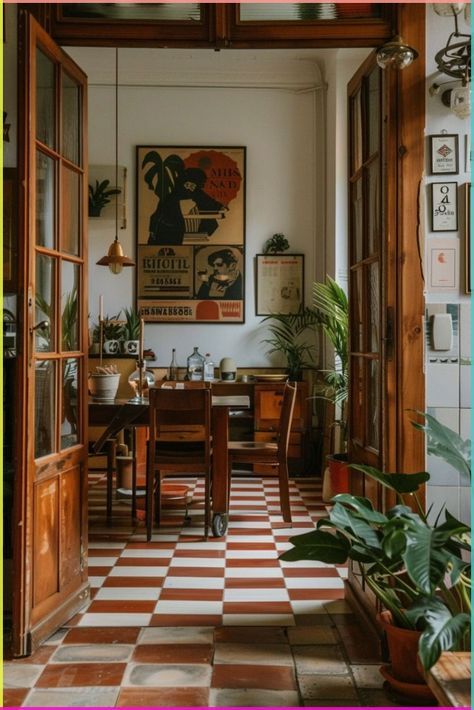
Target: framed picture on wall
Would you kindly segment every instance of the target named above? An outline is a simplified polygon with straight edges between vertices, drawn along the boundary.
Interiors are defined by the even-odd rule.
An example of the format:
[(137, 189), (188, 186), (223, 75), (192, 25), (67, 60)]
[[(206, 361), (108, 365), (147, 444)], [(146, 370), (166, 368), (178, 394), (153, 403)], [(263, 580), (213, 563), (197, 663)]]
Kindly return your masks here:
[(273, 314), (296, 314), (304, 306), (304, 254), (288, 254), (256, 254), (256, 315), (266, 316)]
[(245, 198), (246, 184), (245, 169), (246, 147), (225, 147), (137, 146), (137, 308), (146, 322), (202, 323), (243, 323), (245, 319), (244, 298), (245, 256)]
[(433, 232), (438, 232), (457, 231), (458, 226), (457, 189), (458, 186), (456, 182), (445, 182), (441, 183), (431, 183), (432, 204), (431, 223), (431, 228)]
[(471, 182), (465, 184), (464, 189), (465, 187), (465, 292), (470, 295), (471, 291), (471, 270), (470, 266), (471, 258), (470, 229), (470, 221), (471, 217), (470, 214), (471, 186)]
[(458, 239), (454, 238), (442, 239), (434, 238), (429, 240), (429, 291), (457, 290), (457, 281), (456, 276), (458, 268)]
[(452, 134), (429, 135), (429, 153), (431, 161), (431, 174), (458, 174), (459, 170), (459, 158), (458, 135)]

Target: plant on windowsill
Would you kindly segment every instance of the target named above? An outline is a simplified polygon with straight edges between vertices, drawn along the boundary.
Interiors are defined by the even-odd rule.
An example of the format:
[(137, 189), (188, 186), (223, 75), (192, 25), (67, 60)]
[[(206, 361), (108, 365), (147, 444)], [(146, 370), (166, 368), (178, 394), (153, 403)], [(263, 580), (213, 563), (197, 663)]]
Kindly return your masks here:
[[(469, 649), (470, 623), (470, 593), (471, 585), (470, 564), (467, 559), (471, 549), (469, 526), (457, 520), (447, 511), (441, 510), (432, 523), (432, 509), (425, 515), (417, 494), (419, 487), (430, 479), (429, 473), (401, 474), (387, 474), (368, 466), (352, 465), (354, 469), (359, 470), (396, 494), (397, 504), (385, 513), (375, 510), (367, 498), (344, 494), (335, 495), (329, 516), (319, 521), (316, 530), (290, 539), (293, 548), (282, 554), (281, 558), (288, 561), (310, 559), (333, 564), (342, 564), (350, 560), (359, 567), (357, 573), (386, 610), (378, 617), (387, 635), (392, 665), (380, 670), (395, 689), (421, 694), (422, 677), (416, 669), (417, 653), (425, 671), (432, 667), (443, 651)], [(425, 429), (430, 447), (465, 476), (470, 476), (470, 444), (428, 415), (423, 415), (425, 419)], [(401, 635), (403, 643), (414, 642), (414, 658), (408, 657), (406, 645), (400, 657), (396, 646)]]
[(123, 348), (125, 354), (134, 355), (138, 355), (139, 349), (140, 327), (140, 317), (138, 312), (132, 308), (128, 309), (124, 309), (125, 322), (123, 325), (123, 332), (122, 334), (124, 339)]
[(301, 381), (303, 369), (314, 369), (313, 359), (316, 351), (316, 343), (308, 341), (308, 336), (315, 333), (320, 323), (319, 317), (312, 308), (302, 308), (297, 314), (273, 314), (264, 318), (262, 322), (268, 322), (271, 337), (261, 341), (272, 346), (267, 354), (280, 353), (285, 357), (288, 377), (291, 381)]
[(333, 431), (334, 449), (326, 458), (327, 468), (324, 475), (323, 486), (323, 500), (327, 501), (335, 494), (349, 492), (349, 473), (346, 450), (347, 446), (347, 416), (348, 382), (348, 343), (349, 321), (347, 296), (342, 288), (328, 275), (325, 282), (313, 282), (313, 307), (319, 318), (324, 335), (334, 350), (334, 367), (320, 371), (324, 381), (319, 387), (316, 396), (332, 403), (337, 414), (332, 426)]

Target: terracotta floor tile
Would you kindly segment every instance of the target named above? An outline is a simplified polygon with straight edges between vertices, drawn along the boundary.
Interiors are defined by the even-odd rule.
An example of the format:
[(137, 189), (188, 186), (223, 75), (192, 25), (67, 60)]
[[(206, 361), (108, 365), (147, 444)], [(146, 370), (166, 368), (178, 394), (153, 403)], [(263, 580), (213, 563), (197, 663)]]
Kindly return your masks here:
[(256, 571), (260, 568), (265, 567), (271, 567), (280, 568), (279, 559), (254, 559), (256, 560), (248, 559), (226, 559), (226, 568), (235, 567), (255, 567)]
[(220, 626), (222, 623), (222, 615), (208, 615), (204, 614), (200, 615), (180, 614), (154, 614), (151, 618), (150, 626)]
[(49, 664), (45, 669), (35, 685), (39, 688), (46, 688), (76, 686), (116, 686), (120, 685), (126, 668), (126, 663), (82, 663), (80, 664)]
[(107, 576), (110, 572), (112, 568), (111, 567), (95, 566), (93, 565), (93, 561), (92, 559), (92, 564), (89, 564), (88, 568), (88, 572), (89, 576)]
[(175, 600), (211, 601), (222, 601), (223, 597), (223, 589), (181, 589), (167, 588), (162, 590), (158, 601)]
[(167, 541), (159, 542), (153, 542), (127, 542), (127, 549), (140, 549), (145, 551), (148, 550), (170, 549), (174, 549), (176, 545), (176, 542), (165, 542)]
[(85, 643), (92, 644), (96, 643), (104, 644), (108, 643), (113, 644), (136, 644), (141, 629), (132, 627), (126, 628), (121, 628), (111, 627), (107, 628), (96, 627), (92, 628), (76, 628), (69, 630), (62, 643), (69, 644), (78, 644)]
[(182, 557), (187, 558), (191, 557), (202, 558), (225, 558), (225, 550), (195, 550), (177, 549), (174, 553), (173, 557)]
[(320, 577), (329, 577), (340, 578), (337, 570), (332, 567), (322, 568), (301, 568), (284, 567), (283, 572), (284, 576), (289, 578), (308, 577), (306, 578), (313, 577), (317, 578)]
[(381, 658), (381, 650), (380, 643), (370, 634), (365, 633), (363, 629), (357, 624), (337, 626), (341, 640), (351, 663), (378, 662)]
[(207, 707), (209, 702), (209, 690), (206, 688), (123, 688), (120, 692), (116, 707)]
[(289, 589), (288, 592), (291, 601), (304, 600), (321, 600), (340, 599), (344, 598), (344, 588), (339, 589)]
[(21, 706), (27, 695), (30, 689), (3, 689), (3, 700), (2, 707), (16, 707)]
[(232, 664), (222, 664), (214, 666), (211, 683), (211, 688), (256, 688), (282, 690), (296, 690), (296, 682), (293, 669), (282, 666), (263, 666)]
[(270, 518), (269, 515), (232, 515), (232, 522), (270, 522)]
[(90, 561), (91, 559), (91, 564), (93, 564), (93, 558), (96, 557), (114, 557), (114, 556), (118, 557), (122, 552), (122, 548), (112, 548), (106, 547), (108, 548), (88, 548), (88, 555)]
[(266, 550), (273, 551), (277, 548), (274, 543), (260, 543), (256, 542), (254, 543), (232, 542), (228, 542), (227, 545), (227, 550), (247, 550), (251, 551), (256, 550)]
[(251, 528), (251, 523), (249, 523), (249, 527), (243, 528), (233, 528), (230, 524), (229, 529), (229, 533), (234, 536), (247, 536), (251, 533), (258, 541), (258, 536), (267, 536), (271, 534), (271, 530), (270, 525), (266, 528)]
[(263, 614), (261, 615), (277, 613), (278, 614), (292, 614), (291, 604), (288, 602), (224, 602), (223, 614)]
[(87, 613), (150, 613), (154, 611), (156, 605), (156, 601), (130, 600), (99, 600), (91, 603), (87, 610)]
[(168, 571), (167, 576), (178, 577), (185, 577), (196, 576), (200, 577), (204, 576), (209, 577), (225, 577), (225, 567), (211, 567), (207, 568), (199, 567), (187, 567), (171, 566)]
[(233, 627), (229, 626), (225, 627), (216, 628), (214, 634), (215, 642), (230, 643), (245, 643), (249, 644), (258, 643), (280, 643), (284, 644), (288, 643), (284, 628), (260, 627)]
[(146, 558), (122, 557), (117, 560), (115, 567), (124, 567), (122, 566), (130, 567), (134, 566), (141, 567), (145, 566), (150, 567), (154, 567), (158, 566), (163, 567), (167, 567), (169, 564), (171, 558), (151, 558), (153, 557)]
[(137, 646), (134, 652), (132, 660), (137, 663), (158, 663), (162, 664), (171, 663), (175, 664), (179, 663), (184, 664), (207, 664), (211, 663), (213, 655), (213, 646), (208, 644), (146, 644)]
[(126, 576), (122, 577), (118, 576), (116, 577), (107, 577), (107, 578), (102, 586), (105, 587), (152, 587), (157, 588), (162, 586), (164, 578), (158, 577), (132, 577)]
[[(285, 588), (285, 584), (284, 579), (276, 578), (226, 578), (225, 585), (226, 589), (239, 588), (249, 589), (252, 588)], [(257, 570), (255, 574), (258, 574)]]
[(42, 646), (28, 657), (17, 658), (13, 658), (10, 649), (5, 649), (3, 656), (3, 661), (16, 664), (29, 664), (46, 665), (55, 650), (55, 646)]

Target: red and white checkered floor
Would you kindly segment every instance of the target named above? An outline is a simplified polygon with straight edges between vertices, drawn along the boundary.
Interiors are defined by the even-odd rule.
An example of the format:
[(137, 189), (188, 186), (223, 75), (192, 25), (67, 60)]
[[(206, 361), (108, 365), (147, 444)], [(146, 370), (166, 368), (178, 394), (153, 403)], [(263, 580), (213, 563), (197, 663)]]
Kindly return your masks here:
[(185, 479), (193, 491), (190, 522), (185, 525), (183, 509), (166, 510), (160, 528), (156, 529), (150, 544), (145, 541), (143, 524), (132, 527), (128, 502), (115, 500), (112, 526), (104, 525), (104, 479), (92, 474), (89, 504), (89, 568), (92, 602), (31, 657), (4, 663), (4, 705), (43, 706), (268, 706), (390, 705), (381, 688), (382, 679), (378, 672), (377, 653), (358, 626), (343, 599), (346, 568), (311, 561), (283, 562), (278, 555), (289, 547), (288, 537), (311, 530), (325, 511), (319, 481), (305, 478), (291, 480), (292, 529), (281, 521), (277, 481), (269, 478), (235, 477), (232, 482), (229, 528), (224, 538), (203, 538), (202, 480)]

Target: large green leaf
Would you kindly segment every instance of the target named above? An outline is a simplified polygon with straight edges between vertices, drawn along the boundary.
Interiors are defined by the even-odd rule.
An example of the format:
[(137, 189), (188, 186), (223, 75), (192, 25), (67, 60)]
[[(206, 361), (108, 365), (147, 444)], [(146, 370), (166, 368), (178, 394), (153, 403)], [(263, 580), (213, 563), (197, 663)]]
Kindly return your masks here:
[(426, 627), (419, 640), (419, 655), (425, 670), (429, 670), (436, 662), (443, 651), (457, 650), (470, 626), (470, 617), (464, 613), (453, 616), (441, 600), (435, 597), (423, 597), (405, 612), (408, 618), (416, 622), (421, 618), (425, 619)]
[(410, 578), (425, 594), (432, 594), (447, 572), (450, 559), (450, 555), (440, 547), (440, 541), (434, 529), (420, 522), (418, 525), (412, 525), (406, 533), (407, 545), (403, 558)]
[(337, 494), (332, 500), (336, 503), (340, 503), (349, 506), (364, 520), (369, 523), (386, 523), (389, 519), (383, 514), (374, 510), (372, 504), (369, 499), (348, 494)]
[(411, 474), (389, 473), (385, 473), (373, 467), (357, 464), (351, 464), (350, 468), (360, 471), (374, 479), (384, 486), (401, 494), (414, 492), (418, 490), (419, 486), (429, 480), (430, 476), (428, 472), (420, 472)]
[(424, 431), (426, 435), (428, 453), (441, 458), (452, 466), (459, 472), (466, 482), (470, 482), (471, 478), (471, 443), (470, 439), (464, 440), (454, 431), (440, 422), (430, 414), (422, 412), (416, 412), (425, 419), (425, 425), (418, 424), (417, 422), (412, 422), (414, 427)]
[(390, 559), (394, 559), (399, 558), (405, 551), (407, 542), (406, 540), (406, 536), (402, 530), (395, 529), (388, 534), (384, 536), (383, 542), (382, 544), (384, 552)]
[(347, 561), (349, 549), (349, 543), (345, 538), (323, 531), (315, 530), (310, 533), (290, 538), (290, 542), (295, 546), (292, 550), (285, 551), (279, 558), (288, 561), (292, 561), (306, 559), (311, 559), (333, 564), (341, 564)]
[(375, 530), (358, 517), (354, 515), (340, 503), (336, 502), (331, 510), (329, 515), (330, 521), (340, 528), (351, 531), (356, 538), (372, 548), (381, 549), (381, 544), (378, 536)]

